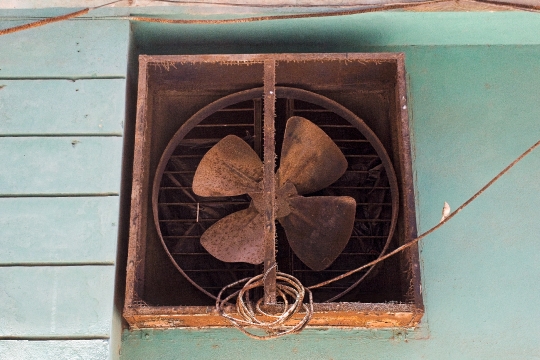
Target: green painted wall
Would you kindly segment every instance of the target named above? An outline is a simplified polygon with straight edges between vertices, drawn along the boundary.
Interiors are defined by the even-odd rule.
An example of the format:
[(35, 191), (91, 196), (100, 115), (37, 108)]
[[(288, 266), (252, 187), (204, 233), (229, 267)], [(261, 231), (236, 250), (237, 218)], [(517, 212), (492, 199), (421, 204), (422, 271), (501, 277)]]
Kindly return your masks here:
[[(120, 190), (123, 146), (128, 150), (124, 155), (124, 179), (129, 183), (129, 150), (133, 141), (133, 108), (124, 109), (125, 102), (133, 107), (129, 74), (137, 64), (128, 60), (139, 53), (158, 54), (301, 52), (402, 51), (406, 54), (419, 231), (424, 231), (437, 223), (444, 200), (457, 207), (540, 137), (540, 15), (532, 13), (415, 13), (395, 12), (320, 19), (293, 20), (220, 26), (131, 23), (115, 16), (146, 12), (174, 17), (198, 17), (207, 10), (190, 8), (101, 9), (100, 17), (69, 21), (0, 37), (0, 308), (0, 359), (101, 359), (118, 357), (120, 345), (119, 310), (122, 304), (125, 236), (118, 229), (128, 222), (119, 212), (129, 201), (129, 185)], [(123, 331), (120, 359), (357, 359), (540, 359), (540, 304), (540, 226), (536, 209), (540, 207), (540, 151), (534, 152), (469, 207), (421, 244), (422, 283), (426, 312), (419, 329), (357, 330), (307, 329), (302, 334), (265, 342), (250, 340), (234, 329)], [(0, 29), (29, 21), (36, 12), (2, 10)], [(36, 14), (60, 13), (64, 10), (44, 9)], [(212, 16), (233, 17), (233, 13)]]
[[(404, 13), (396, 12), (345, 17), (218, 26), (169, 26), (135, 23), (133, 27), (137, 46), (141, 53), (165, 54), (291, 52), (405, 51), (409, 85), (409, 100), (414, 152), (414, 168), (417, 196), (419, 230), (424, 231), (437, 223), (444, 200), (456, 208), (540, 137), (540, 15), (524, 13)], [(308, 329), (299, 335), (263, 342), (249, 339), (234, 329), (127, 331), (123, 334), (122, 359), (326, 359), (540, 359), (540, 347), (536, 338), (540, 330), (540, 254), (540, 223), (535, 210), (540, 204), (540, 151), (535, 151), (468, 208), (421, 244), (423, 288), (426, 313), (419, 329), (369, 330)]]

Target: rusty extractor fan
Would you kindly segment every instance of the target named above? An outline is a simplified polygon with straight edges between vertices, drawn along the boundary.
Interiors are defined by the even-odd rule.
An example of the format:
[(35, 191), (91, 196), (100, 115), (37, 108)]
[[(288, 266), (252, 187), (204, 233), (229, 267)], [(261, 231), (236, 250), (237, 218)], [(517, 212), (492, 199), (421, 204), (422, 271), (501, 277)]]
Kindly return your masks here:
[(225, 217), (214, 224), (203, 233), (200, 242), (210, 254), (222, 261), (261, 264), (265, 259), (265, 232), (264, 215), (267, 211), (263, 196), (263, 176), (273, 177), (269, 181), (275, 181), (275, 211), (273, 216), (280, 222), (284, 229), (291, 248), (301, 261), (313, 270), (320, 271), (330, 266), (348, 243), (354, 224), (356, 203), (354, 198), (347, 196), (321, 196), (305, 197), (301, 195), (316, 192), (332, 184), (344, 174), (347, 168), (347, 160), (338, 147), (323, 130), (305, 118), (294, 116), (287, 121), (281, 153), (280, 167), (275, 174), (263, 174), (263, 164), (256, 153), (245, 141), (234, 135), (228, 135), (211, 148), (202, 159), (196, 171), (193, 182), (193, 192), (199, 196), (212, 197), (234, 196), (248, 194), (252, 199), (249, 207)]
[[(200, 238), (201, 245), (213, 256), (222, 262), (262, 264), (264, 269), (260, 275), (236, 281), (224, 287), (216, 297), (204, 290), (186, 275), (180, 267), (176, 266), (186, 279), (209, 296), (216, 298), (217, 311), (251, 338), (266, 339), (300, 331), (307, 325), (313, 313), (313, 302), (310, 290), (302, 285), (300, 281), (291, 275), (278, 272), (276, 260), (276, 220), (282, 225), (291, 249), (306, 266), (315, 271), (327, 269), (347, 246), (355, 224), (356, 200), (348, 196), (307, 196), (334, 184), (347, 170), (349, 164), (340, 149), (324, 131), (306, 118), (293, 116), (288, 119), (284, 131), (279, 166), (276, 172), (275, 126), (276, 98), (286, 95), (320, 105), (347, 120), (363, 134), (368, 142), (372, 144), (388, 173), (392, 197), (392, 218), (386, 243), (379, 256), (385, 253), (396, 226), (398, 208), (397, 181), (389, 158), (381, 142), (369, 127), (354, 114), (331, 100), (304, 90), (275, 86), (275, 63), (265, 62), (264, 87), (233, 94), (211, 104), (194, 115), (177, 133), (165, 151), (158, 167), (158, 175), (163, 173), (166, 163), (181, 139), (197, 122), (241, 96), (246, 99), (256, 98), (262, 95), (264, 106), (262, 128), (264, 149), (262, 161), (250, 145), (236, 135), (228, 135), (221, 139), (203, 156), (196, 169), (192, 184), (193, 193), (199, 196), (223, 198), (247, 194), (251, 199), (249, 207), (223, 217), (207, 229)], [(156, 205), (161, 178), (157, 175), (153, 187), (154, 219), (162, 242), (166, 248), (159, 228), (159, 217)], [(264, 287), (264, 296), (254, 302), (250, 290)], [(266, 335), (260, 336), (247, 331), (248, 326), (264, 329)], [(348, 292), (367, 276), (369, 271), (342, 293)], [(310, 287), (317, 288), (338, 280), (337, 277)], [(229, 306), (236, 296), (236, 310), (233, 315)], [(309, 298), (308, 305), (303, 301), (306, 294)], [(303, 311), (304, 317), (295, 316)], [(235, 291), (242, 284), (243, 289)]]
[[(265, 87), (246, 91), (219, 100), (198, 112), (175, 136), (162, 156), (157, 174), (163, 173), (167, 161), (182, 138), (196, 122), (212, 113), (215, 109), (236, 101), (239, 94), (248, 99), (262, 95), (264, 102), (263, 140), (264, 148), (262, 161), (250, 145), (236, 135), (227, 135), (206, 152), (197, 166), (192, 183), (192, 193), (202, 197), (228, 198), (247, 194), (251, 199), (248, 208), (234, 212), (218, 220), (201, 235), (200, 242), (207, 252), (222, 262), (235, 263), (264, 264), (262, 274), (238, 280), (224, 287), (216, 297), (206, 291), (176, 266), (186, 279), (206, 294), (216, 298), (217, 311), (247, 335), (259, 339), (266, 339), (301, 331), (310, 320), (313, 312), (311, 291), (293, 276), (278, 271), (276, 260), (276, 219), (282, 226), (291, 249), (302, 262), (313, 271), (327, 270), (347, 246), (356, 220), (356, 200), (349, 196), (307, 196), (333, 185), (347, 170), (349, 164), (340, 149), (324, 131), (306, 118), (293, 116), (287, 120), (280, 155), (279, 168), (275, 171), (276, 152), (275, 147), (275, 97), (291, 96), (316, 103), (346, 119), (363, 134), (376, 151), (388, 173), (392, 197), (392, 218), (386, 243), (379, 256), (385, 254), (395, 229), (398, 209), (397, 182), (390, 160), (380, 141), (361, 119), (331, 100), (300, 89), (275, 87), (272, 79), (268, 82), (265, 76)], [(264, 287), (264, 297), (254, 302), (250, 290)], [(162, 176), (157, 176), (154, 183), (153, 197), (155, 204)], [(258, 336), (245, 329), (253, 326), (263, 329), (267, 335)], [(347, 293), (368, 275), (368, 271), (341, 294)], [(232, 314), (228, 305), (236, 296), (236, 312)], [(310, 287), (317, 288), (338, 280), (337, 277)], [(159, 215), (154, 205), (154, 217), (159, 230)], [(299, 318), (296, 314), (303, 310), (304, 316)], [(309, 298), (308, 304), (304, 303), (306, 293)], [(244, 287), (237, 291), (239, 285)]]

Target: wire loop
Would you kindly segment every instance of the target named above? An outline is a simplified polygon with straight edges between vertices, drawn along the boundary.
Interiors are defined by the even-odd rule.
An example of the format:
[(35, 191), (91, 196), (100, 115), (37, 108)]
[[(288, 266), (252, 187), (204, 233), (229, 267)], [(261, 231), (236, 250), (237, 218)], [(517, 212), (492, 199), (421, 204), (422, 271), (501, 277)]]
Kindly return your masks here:
[[(262, 308), (263, 298), (259, 299), (254, 307), (249, 295), (250, 290), (264, 286), (264, 274), (259, 275), (252, 278), (246, 278), (225, 286), (217, 296), (216, 307), (219, 314), (227, 319), (237, 328), (251, 338), (262, 340), (267, 340), (294, 333), (298, 333), (305, 327), (312, 317), (313, 313), (313, 299), (311, 291), (303, 286), (299, 280), (288, 274), (276, 272), (276, 296), (283, 302), (275, 306), (271, 305), (266, 309)], [(236, 296), (236, 309), (238, 317), (226, 312), (225, 304)], [(224, 292), (228, 289), (245, 282), (242, 289), (222, 299)], [(294, 321), (293, 316), (303, 310), (305, 316), (293, 325), (286, 325), (287, 322)], [(263, 330), (265, 334), (260, 336), (246, 329), (251, 327)], [(304, 303), (306, 291), (309, 299), (308, 304)], [(268, 309), (274, 310), (280, 308), (279, 313), (271, 313)], [(294, 298), (293, 302), (289, 303), (289, 298)], [(267, 318), (273, 319), (268, 322)]]

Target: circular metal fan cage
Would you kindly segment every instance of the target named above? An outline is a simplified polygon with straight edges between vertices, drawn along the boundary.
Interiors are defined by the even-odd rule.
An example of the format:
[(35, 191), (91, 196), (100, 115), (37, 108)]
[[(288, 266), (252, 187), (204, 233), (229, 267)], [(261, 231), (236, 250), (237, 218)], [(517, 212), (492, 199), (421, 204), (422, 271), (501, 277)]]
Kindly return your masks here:
[[(200, 244), (200, 237), (207, 228), (225, 216), (248, 207), (250, 202), (249, 195), (217, 198), (206, 198), (195, 195), (191, 189), (194, 173), (204, 154), (223, 137), (233, 134), (242, 138), (261, 156), (261, 115), (263, 87), (243, 91), (226, 96), (204, 107), (184, 123), (175, 134), (167, 146), (159, 162), (153, 184), (152, 195), (153, 218), (159, 237), (168, 256), (178, 271), (194, 286), (213, 299), (223, 287), (240, 279), (257, 275), (263, 272), (262, 266), (243, 263), (225, 263), (211, 256)], [(359, 117), (333, 100), (309, 91), (288, 87), (276, 87), (276, 97), (287, 102), (288, 115), (303, 116), (323, 129), (338, 146), (348, 160), (348, 167), (344, 175), (332, 185), (312, 195), (352, 196), (357, 202), (354, 229), (346, 247), (330, 267), (321, 271), (314, 271), (305, 266), (288, 247), (284, 232), (278, 227), (277, 245), (278, 253), (277, 261), (279, 269), (296, 277), (307, 287), (324, 282), (382, 256), (388, 249), (396, 228), (399, 204), (398, 183), (391, 161), (382, 143), (368, 126)], [(324, 291), (317, 301), (335, 301), (352, 290), (370, 274), (372, 268), (318, 289)], [(276, 149), (280, 149), (284, 124), (281, 128), (276, 119)]]

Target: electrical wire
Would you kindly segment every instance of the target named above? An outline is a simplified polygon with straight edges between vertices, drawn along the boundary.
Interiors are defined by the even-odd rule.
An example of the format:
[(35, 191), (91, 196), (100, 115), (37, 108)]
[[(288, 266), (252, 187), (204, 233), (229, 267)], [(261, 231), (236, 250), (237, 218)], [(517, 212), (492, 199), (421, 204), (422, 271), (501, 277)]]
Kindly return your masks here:
[[(171, 24), (211, 24), (216, 25), (223, 24), (240, 23), (308, 18), (316, 18), (342, 16), (393, 10), (401, 10), (426, 5), (447, 2), (449, 0), (429, 0), (427, 1), (399, 3), (380, 5), (374, 5), (371, 7), (353, 10), (318, 12), (295, 14), (275, 15), (242, 18), (222, 19), (165, 19), (156, 17), (134, 16), (120, 17), (118, 18), (132, 21)], [(87, 8), (67, 14), (55, 17), (48, 18), (31, 23), (6, 29), (0, 30), (0, 36), (5, 35), (46, 25), (51, 23), (63, 21), (84, 15), (90, 11), (122, 1), (123, 0), (118, 0), (92, 8)], [(492, 0), (468, 0), (470, 1), (483, 4), (488, 4), (501, 7), (533, 12), (540, 12), (540, 5), (533, 5), (509, 3)]]
[[(453, 212), (443, 219), (439, 223), (416, 238), (379, 258), (366, 264), (334, 278), (306, 288), (294, 277), (285, 273), (277, 272), (276, 292), (278, 297), (283, 299), (282, 312), (277, 315), (270, 314), (259, 308), (263, 298), (258, 300), (254, 311), (249, 295), (249, 290), (264, 286), (264, 281), (267, 273), (274, 268), (276, 264), (269, 268), (266, 273), (250, 278), (242, 279), (224, 287), (217, 296), (216, 309), (220, 315), (226, 318), (238, 329), (250, 337), (259, 340), (266, 340), (298, 332), (305, 328), (313, 314), (313, 303), (311, 290), (319, 288), (340, 280), (381, 262), (411, 247), (440, 228), (476, 199), (512, 168), (540, 145), (540, 140), (530, 147)], [(237, 295), (236, 310), (240, 318), (233, 316), (225, 311), (225, 304)], [(235, 292), (222, 300), (222, 294), (227, 290), (245, 282), (243, 289)], [(305, 312), (305, 316), (294, 325), (285, 326), (285, 322), (290, 322), (302, 308)], [(256, 335), (246, 330), (249, 326), (263, 330), (267, 335)], [(269, 322), (258, 320), (258, 315), (277, 319)], [(303, 303), (305, 291), (309, 293), (309, 306)], [(287, 294), (296, 300), (291, 306), (288, 302)]]
[(416, 238), (397, 248), (391, 252), (375, 260), (341, 275), (315, 285), (309, 287), (310, 290), (322, 287), (342, 279), (385, 260), (390, 257), (416, 244), (430, 234), (437, 230), (445, 224), (467, 206), (477, 198), (520, 161), (540, 145), (540, 141), (538, 141), (512, 162), (464, 203), (435, 226), (425, 232)]

